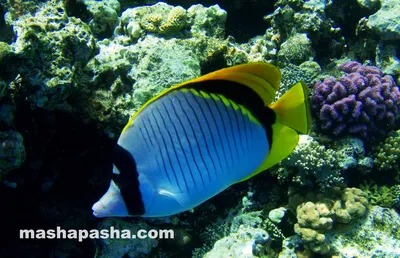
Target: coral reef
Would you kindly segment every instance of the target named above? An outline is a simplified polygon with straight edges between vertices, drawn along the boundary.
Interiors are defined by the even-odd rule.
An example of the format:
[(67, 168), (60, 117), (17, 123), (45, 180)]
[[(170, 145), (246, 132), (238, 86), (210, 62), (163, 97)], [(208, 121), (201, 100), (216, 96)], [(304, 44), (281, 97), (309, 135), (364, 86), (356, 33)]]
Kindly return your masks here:
[[(20, 77), (18, 76), (12, 82), (8, 84), (0, 79), (0, 150), (0, 182), (2, 182), (5, 177), (9, 172), (18, 168), (23, 164), (26, 159), (26, 155), (23, 136), (15, 129), (15, 116), (16, 106), (13, 99), (12, 92), (17, 87), (19, 87)], [(14, 183), (5, 183), (12, 187)]]
[(209, 8), (205, 8), (201, 5), (197, 4), (190, 7), (187, 11), (189, 17), (192, 21), (192, 23), (190, 31), (193, 36), (201, 36), (199, 35), (210, 37), (220, 37), (220, 38), (224, 37), (224, 31), (227, 15), (227, 13), (217, 5), (210, 6)]
[(311, 91), (310, 85), (314, 84), (318, 78), (318, 77), (321, 72), (321, 68), (317, 62), (311, 61), (305, 61), (299, 65), (295, 65), (291, 63), (286, 64), (281, 70), (282, 75), (281, 86), (276, 95), (276, 100), (281, 96), (289, 89), (298, 82), (301, 81), (305, 82), (309, 86)]
[[(242, 196), (241, 201), (235, 208), (228, 210), (227, 215), (223, 219), (219, 218), (215, 223), (210, 224), (204, 229), (199, 228), (200, 236), (205, 239), (205, 245), (201, 248), (195, 249), (192, 257), (203, 257), (205, 253), (210, 257), (223, 257), (227, 256), (234, 257), (261, 257), (270, 256), (274, 257), (276, 251), (270, 246), (281, 242), (284, 237), (281, 227), (283, 223), (274, 222), (268, 217), (269, 207), (275, 207), (282, 203), (281, 196), (278, 192), (274, 194), (264, 192), (265, 184), (261, 181), (253, 183), (249, 182), (249, 188), (241, 193), (238, 197)], [(257, 201), (264, 194), (265, 201)], [(271, 189), (271, 193), (280, 189), (276, 187)], [(281, 207), (281, 211), (287, 208)], [(280, 219), (285, 220), (282, 216)]]
[[(62, 3), (55, 1), (50, 1), (48, 5), (40, 5), (40, 7), (34, 15), (21, 16), (20, 19), (7, 21), (12, 25), (17, 36), (16, 41), (12, 44), (13, 52), (19, 62), (10, 62), (10, 65), (5, 69), (12, 75), (14, 70), (19, 72), (22, 76), (25, 83), (25, 87), (30, 89), (24, 89), (25, 97), (34, 105), (52, 110), (57, 109), (67, 111), (72, 111), (71, 103), (67, 100), (73, 91), (79, 88), (75, 79), (82, 71), (82, 66), (85, 65), (94, 54), (97, 48), (89, 26), (80, 20), (73, 17), (68, 17), (63, 7)], [(21, 67), (20, 63), (25, 63)]]
[(367, 25), (374, 31), (384, 40), (400, 40), (400, 29), (398, 25), (400, 22), (400, 8), (399, 1), (395, 0), (381, 0), (381, 8), (373, 15), (369, 16)]
[[(193, 6), (187, 10), (161, 3), (155, 5), (127, 9), (122, 13), (119, 26), (115, 30), (115, 36), (113, 40), (105, 39), (99, 43), (99, 52), (88, 64), (86, 68), (88, 74), (93, 74), (90, 83), (95, 85), (89, 95), (90, 105), (82, 106), (86, 114), (101, 122), (109, 134), (114, 136), (119, 133), (115, 125), (119, 123), (122, 127), (127, 118), (136, 111), (139, 107), (156, 94), (168, 87), (199, 75), (201, 65), (213, 59), (215, 55), (223, 54), (226, 49), (226, 43), (220, 38), (220, 32), (218, 28), (222, 29), (226, 14), (223, 10), (216, 6), (206, 8), (200, 5)], [(145, 27), (139, 23), (146, 17), (164, 17), (165, 13), (169, 14), (171, 19), (179, 14), (185, 14), (187, 22), (185, 28), (190, 31), (194, 30), (192, 37), (186, 33), (183, 38), (180, 26), (171, 21), (171, 27), (161, 31), (162, 21), (157, 28), (153, 26), (156, 32), (149, 27)]]
[(329, 216), (331, 212), (325, 203), (317, 203), (307, 202), (298, 206), (296, 211), (297, 215), (297, 222), (294, 228), (295, 231), (300, 237), (304, 243), (309, 245), (312, 250), (317, 253), (325, 254), (329, 252), (329, 246), (327, 245), (324, 233), (325, 233), (332, 228), (333, 220)]
[(232, 233), (216, 242), (213, 249), (209, 252), (205, 254), (204, 258), (223, 257), (232, 257), (245, 258), (258, 257), (262, 254), (264, 255), (268, 253), (267, 251), (269, 247), (270, 242), (270, 238), (268, 234), (265, 230), (258, 228), (246, 227), (240, 226), (237, 232)]
[(88, 24), (91, 30), (95, 36), (101, 39), (103, 38), (110, 37), (113, 33), (115, 28), (119, 22), (120, 3), (116, 0), (101, 1), (89, 0), (84, 0), (83, 2), (87, 7), (87, 11), (91, 14), (92, 18)]
[[(187, 20), (186, 10), (181, 7), (172, 7), (163, 3), (159, 3), (152, 6), (151, 10), (147, 7), (139, 7), (135, 16), (139, 16), (137, 20), (139, 21), (139, 24), (143, 30), (149, 33), (153, 33), (163, 35), (168, 35), (175, 34), (181, 31), (185, 27)], [(167, 8), (171, 9), (168, 11), (164, 10)], [(162, 10), (155, 11), (158, 8)], [(139, 17), (142, 15), (144, 17)]]
[[(7, 22), (13, 26), (16, 35), (16, 42), (10, 45), (12, 57), (5, 71), (12, 75), (18, 70), (22, 76), (21, 94), (33, 105), (50, 110), (60, 110), (72, 113), (87, 122), (94, 121), (101, 122), (100, 126), (112, 137), (116, 136), (130, 115), (146, 101), (162, 90), (175, 84), (199, 75), (201, 65), (223, 54), (226, 50), (226, 42), (222, 39), (226, 17), (226, 12), (217, 6), (206, 8), (200, 5), (193, 6), (187, 10), (162, 3), (156, 5), (125, 9), (120, 18), (115, 16), (119, 13), (119, 1), (83, 1), (88, 13), (88, 24), (73, 16), (69, 16), (63, 3), (53, 0), (38, 6), (38, 11)], [(145, 17), (159, 17), (165, 18), (157, 28), (158, 33), (147, 31), (143, 24)], [(22, 59), (25, 66), (18, 67)], [(96, 41), (96, 37), (103, 40)]]
[(372, 257), (376, 256), (389, 257), (398, 257), (400, 250), (400, 234), (399, 230), (400, 220), (399, 214), (394, 209), (388, 209), (377, 206), (373, 206), (368, 212), (365, 218), (361, 219), (356, 223), (351, 224), (345, 231), (345, 234), (341, 233), (331, 232), (327, 234), (332, 251), (342, 257), (354, 256), (357, 257)]
[[(304, 33), (311, 41), (314, 49), (328, 51), (334, 56), (340, 54), (343, 50), (344, 40), (341, 36), (341, 31), (340, 27), (336, 26), (332, 19), (328, 19), (329, 14), (327, 10), (329, 3), (328, 1), (296, 1), (280, 0), (275, 3), (275, 9), (273, 13), (266, 16), (263, 18), (273, 26), (266, 31), (269, 38), (278, 43), (281, 43), (298, 33)], [(298, 48), (296, 40), (290, 47), (294, 49)], [(292, 62), (299, 57), (292, 54), (295, 59), (289, 59), (286, 61)], [(309, 56), (311, 52), (307, 50), (307, 56)], [(314, 57), (314, 51), (312, 51)]]
[(386, 135), (389, 130), (394, 128), (397, 115), (399, 111), (400, 103), (400, 92), (393, 79), (389, 74), (384, 76), (378, 67), (363, 65), (357, 62), (348, 62), (341, 65), (339, 68), (348, 74), (339, 78), (338, 81), (331, 78), (326, 78), (323, 82), (319, 82), (314, 85), (315, 92), (312, 98), (312, 107), (320, 121), (322, 131), (337, 136), (349, 134), (366, 139), (369, 138), (376, 138), (382, 135)]
[[(113, 257), (137, 257), (141, 255), (149, 254), (153, 248), (157, 246), (159, 242), (155, 239), (149, 238), (138, 239), (126, 238), (119, 238), (116, 237), (112, 238), (106, 238), (98, 240), (98, 247), (96, 257), (102, 258)], [(122, 219), (108, 218), (98, 225), (99, 230), (104, 229), (108, 230), (112, 227), (120, 231), (124, 230), (128, 230), (130, 234), (135, 234), (142, 229), (148, 231), (155, 228), (149, 228), (151, 227), (141, 220), (139, 223), (131, 223), (126, 221)]]
[(224, 26), (226, 19), (226, 12), (215, 5), (205, 9), (202, 5), (196, 5), (192, 6), (187, 10), (179, 6), (174, 7), (165, 3), (161, 2), (151, 6), (146, 6), (128, 9), (121, 14), (121, 24), (117, 31), (123, 30), (128, 32), (132, 39), (136, 39), (149, 33), (164, 37), (187, 37), (199, 35), (210, 37), (219, 37), (223, 36), (224, 30)]
[(265, 35), (261, 36), (258, 36), (250, 40), (250, 42), (242, 44), (236, 44), (232, 37), (228, 37), (227, 51), (224, 55), (224, 58), (229, 66), (234, 65), (251, 62), (273, 62), (276, 58), (277, 52), (277, 48), (275, 43), (268, 39), (269, 38)]
[[(332, 230), (324, 234), (326, 242), (330, 249), (330, 256), (335, 257), (389, 257), (393, 258), (398, 257), (400, 248), (400, 234), (399, 230), (400, 222), (400, 217), (396, 210), (384, 208), (377, 206), (373, 206), (364, 217), (360, 219), (355, 223), (349, 224), (337, 231)], [(303, 249), (302, 241), (299, 236), (295, 235), (287, 238), (283, 241), (283, 249), (279, 256), (280, 258), (289, 257), (312, 257), (312, 253), (308, 252)]]
[(357, 2), (360, 6), (361, 7), (370, 9), (374, 9), (379, 6), (379, 2), (381, 1), (377, 0), (357, 0)]
[(274, 209), (269, 212), (268, 217), (272, 222), (276, 223), (280, 223), (285, 215), (287, 211), (288, 210), (284, 207), (282, 207)]
[(400, 60), (397, 54), (399, 52), (396, 49), (395, 45), (386, 43), (386, 42), (381, 41), (378, 45), (376, 49), (376, 58), (375, 60), (378, 66), (382, 68), (383, 73), (388, 74), (390, 74), (396, 77), (397, 77), (397, 85), (400, 85)]

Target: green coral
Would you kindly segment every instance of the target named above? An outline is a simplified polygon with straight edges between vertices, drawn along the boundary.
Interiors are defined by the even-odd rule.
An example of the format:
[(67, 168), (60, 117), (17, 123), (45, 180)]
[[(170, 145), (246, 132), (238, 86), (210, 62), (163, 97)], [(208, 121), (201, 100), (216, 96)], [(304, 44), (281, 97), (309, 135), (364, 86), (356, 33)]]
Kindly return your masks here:
[(317, 62), (311, 61), (306, 61), (297, 66), (290, 63), (285, 66), (285, 67), (281, 69), (282, 75), (282, 84), (277, 93), (276, 100), (281, 96), (294, 85), (298, 82), (302, 81), (309, 85), (309, 90), (312, 91), (311, 87), (317, 79), (317, 78), (321, 73), (321, 68)]
[(0, 78), (0, 101), (5, 97), (7, 92), (7, 88), (8, 88), (6, 83)]
[(9, 55), (11, 50), (10, 49), (10, 48), (8, 44), (4, 42), (0, 42), (0, 63), (2, 63), (4, 58), (8, 56)]
[(374, 205), (378, 205), (384, 207), (394, 207), (398, 202), (398, 198), (399, 196), (398, 191), (399, 187), (398, 185), (390, 187), (386, 186), (387, 185), (379, 186), (373, 181), (371, 180), (367, 181), (363, 181), (360, 186), (364, 193), (366, 193), (369, 200), (370, 204)]
[(302, 63), (311, 59), (313, 55), (313, 50), (311, 46), (311, 40), (307, 36), (307, 34), (303, 33), (297, 33), (286, 40), (281, 46), (277, 56), (278, 58), (278, 63), (280, 66), (284, 66), (288, 64), (294, 64), (299, 65)]
[(400, 129), (399, 131), (394, 132), (386, 138), (384, 142), (379, 144), (377, 147), (373, 149), (374, 160), (374, 164), (377, 169), (382, 170), (397, 169), (399, 168), (400, 146)]

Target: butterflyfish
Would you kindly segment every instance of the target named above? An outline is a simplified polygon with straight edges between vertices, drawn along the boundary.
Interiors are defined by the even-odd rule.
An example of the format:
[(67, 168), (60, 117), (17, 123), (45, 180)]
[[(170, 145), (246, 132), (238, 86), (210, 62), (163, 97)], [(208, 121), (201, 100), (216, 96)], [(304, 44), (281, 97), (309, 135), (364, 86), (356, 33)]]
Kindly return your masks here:
[(113, 157), (113, 170), (112, 179), (108, 190), (92, 208), (95, 217), (122, 216), (160, 217), (177, 214), (194, 208), (234, 184), (248, 179), (273, 166), (289, 155), (297, 145), (300, 134), (307, 134), (310, 129), (310, 113), (307, 86), (300, 82), (296, 84), (274, 103), (273, 102), (280, 85), (281, 73), (276, 66), (266, 63), (251, 63), (222, 69), (171, 87), (150, 100), (133, 115), (123, 129), (116, 145)]

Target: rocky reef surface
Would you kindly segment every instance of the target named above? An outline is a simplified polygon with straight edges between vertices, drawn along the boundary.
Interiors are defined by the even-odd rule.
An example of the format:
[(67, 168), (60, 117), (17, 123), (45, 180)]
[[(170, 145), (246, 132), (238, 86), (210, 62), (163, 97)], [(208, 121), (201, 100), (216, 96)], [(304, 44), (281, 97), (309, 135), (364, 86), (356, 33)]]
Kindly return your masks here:
[[(0, 249), (0, 257), (25, 257), (29, 254), (38, 257), (316, 257), (324, 256), (347, 257), (398, 257), (400, 253), (399, 217), (400, 201), (400, 165), (398, 87), (400, 83), (400, 4), (399, 0), (366, 1), (290, 0), (268, 1), (249, 0), (221, 1), (116, 1), (73, 0), (23, 1), (0, 0), (0, 190), (6, 213), (5, 235), (14, 236), (20, 228), (106, 228), (111, 226), (133, 230), (174, 228), (175, 240), (139, 239), (128, 241), (109, 239), (86, 240), (79, 242), (68, 240), (47, 241), (33, 240), (29, 242), (7, 236)], [(91, 204), (106, 190), (111, 174), (111, 152), (118, 135), (130, 116), (152, 97), (175, 84), (224, 67), (250, 62), (270, 62), (281, 68), (283, 78), (278, 97), (299, 81), (306, 82), (313, 100), (313, 127), (310, 135), (301, 135), (299, 144), (290, 156), (271, 169), (246, 182), (235, 185), (191, 211), (164, 219), (96, 219), (91, 214)], [(248, 21), (244, 19), (250, 13), (254, 14)], [(371, 74), (379, 75), (376, 81)]]

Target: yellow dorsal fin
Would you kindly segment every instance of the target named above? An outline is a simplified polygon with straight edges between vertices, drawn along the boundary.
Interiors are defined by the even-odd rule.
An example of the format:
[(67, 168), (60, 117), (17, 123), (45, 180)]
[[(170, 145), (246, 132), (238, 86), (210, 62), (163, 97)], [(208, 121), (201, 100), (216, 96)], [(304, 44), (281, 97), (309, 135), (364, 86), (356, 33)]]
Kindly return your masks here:
[(271, 64), (265, 63), (251, 63), (247, 64), (244, 64), (222, 69), (194, 79), (189, 80), (165, 90), (145, 103), (130, 119), (126, 126), (124, 127), (123, 132), (131, 125), (135, 117), (147, 106), (154, 101), (170, 92), (186, 86), (191, 83), (202, 82), (210, 80), (224, 80), (236, 82), (246, 86), (255, 91), (262, 99), (265, 106), (269, 105), (274, 100), (276, 92), (280, 85), (281, 73), (277, 67)]
[(190, 83), (200, 82), (210, 80), (224, 80), (236, 82), (246, 86), (250, 88), (256, 92), (262, 99), (265, 106), (269, 105), (273, 101), (275, 97), (276, 93), (280, 86), (281, 74), (280, 70), (275, 66), (271, 64), (265, 63), (250, 63), (248, 64), (244, 64), (222, 69), (188, 81), (176, 86), (177, 87), (183, 86)]
[(303, 83), (300, 82), (296, 84), (280, 98), (274, 103), (270, 105), (277, 116), (276, 123), (272, 125), (272, 145), (269, 154), (260, 167), (253, 173), (240, 181), (244, 181), (273, 166), (288, 156), (298, 144), (299, 137), (299, 133), (306, 134), (309, 132), (311, 125), (311, 117), (309, 103), (307, 86)]

